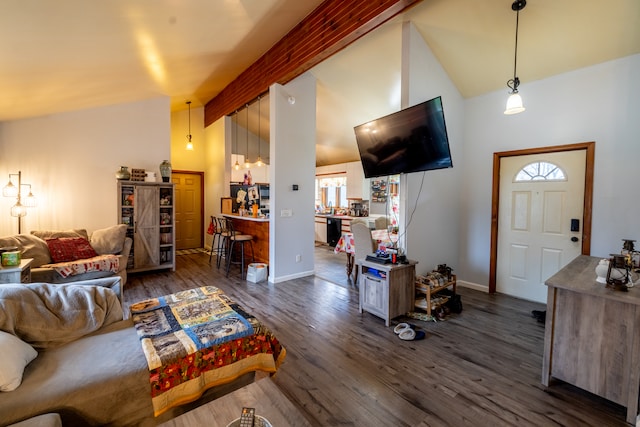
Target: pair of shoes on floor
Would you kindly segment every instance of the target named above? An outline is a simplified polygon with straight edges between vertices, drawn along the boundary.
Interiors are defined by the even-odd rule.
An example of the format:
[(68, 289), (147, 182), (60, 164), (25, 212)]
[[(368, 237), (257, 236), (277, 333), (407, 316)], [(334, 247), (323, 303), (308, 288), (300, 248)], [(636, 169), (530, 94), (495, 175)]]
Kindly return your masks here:
[(394, 329), (395, 334), (397, 334), (399, 338), (406, 341), (415, 340), (420, 340), (425, 338), (425, 331), (415, 331), (415, 325), (407, 323), (399, 323)]
[(532, 313), (532, 317), (536, 318), (537, 321), (541, 323), (545, 323), (546, 317), (546, 311), (533, 310)]

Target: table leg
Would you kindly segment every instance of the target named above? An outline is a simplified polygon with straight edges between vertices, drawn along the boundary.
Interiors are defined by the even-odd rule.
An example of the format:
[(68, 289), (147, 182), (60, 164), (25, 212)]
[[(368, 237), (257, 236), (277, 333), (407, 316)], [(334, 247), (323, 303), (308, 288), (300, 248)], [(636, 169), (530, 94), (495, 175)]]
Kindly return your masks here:
[(346, 252), (347, 259), (346, 268), (347, 276), (350, 277), (352, 273), (353, 269), (353, 254), (347, 253)]

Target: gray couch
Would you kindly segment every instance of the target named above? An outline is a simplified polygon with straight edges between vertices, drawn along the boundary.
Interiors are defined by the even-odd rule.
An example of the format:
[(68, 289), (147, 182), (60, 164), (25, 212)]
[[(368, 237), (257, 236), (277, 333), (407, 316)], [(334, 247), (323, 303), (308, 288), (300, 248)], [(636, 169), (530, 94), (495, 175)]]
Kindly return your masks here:
[(132, 245), (132, 239), (126, 236), (127, 225), (122, 224), (94, 231), (90, 237), (85, 229), (78, 229), (63, 231), (49, 231), (43, 230), (31, 231), (31, 234), (22, 234), (0, 238), (0, 247), (17, 247), (21, 254), (22, 258), (32, 258), (31, 269), (31, 282), (64, 283), (114, 276), (114, 272), (108, 271), (91, 271), (64, 277), (56, 271), (56, 267), (77, 263), (83, 263), (83, 259), (65, 263), (54, 263), (51, 256), (47, 242), (48, 239), (65, 238), (82, 238), (88, 241), (98, 255), (116, 255), (119, 259), (119, 268), (116, 274), (122, 278), (122, 285), (126, 284), (127, 278), (126, 268)]
[[(16, 285), (0, 285), (0, 333), (21, 339), (23, 346), (36, 348), (37, 356), (26, 364), (20, 384), (12, 391), (0, 391), (0, 426), (5, 426), (48, 413), (60, 414), (63, 426), (154, 426), (253, 381), (254, 373), (247, 374), (233, 383), (211, 389), (198, 401), (172, 409), (154, 419), (150, 390), (148, 365), (138, 336), (130, 319), (124, 320), (121, 306), (113, 289), (120, 280), (116, 278), (59, 285), (46, 284)], [(78, 300), (75, 295), (90, 293), (91, 298), (80, 298), (82, 304), (90, 304), (86, 311), (92, 317), (90, 322), (77, 322), (84, 314), (63, 315), (58, 319), (53, 307), (61, 305), (51, 300), (62, 300), (66, 306)], [(36, 310), (41, 314), (32, 314), (39, 298), (47, 308)], [(13, 322), (15, 318), (28, 319), (26, 323)], [(0, 349), (4, 362), (8, 353)], [(50, 327), (48, 331), (40, 330), (43, 325)], [(84, 310), (73, 310), (80, 314)]]

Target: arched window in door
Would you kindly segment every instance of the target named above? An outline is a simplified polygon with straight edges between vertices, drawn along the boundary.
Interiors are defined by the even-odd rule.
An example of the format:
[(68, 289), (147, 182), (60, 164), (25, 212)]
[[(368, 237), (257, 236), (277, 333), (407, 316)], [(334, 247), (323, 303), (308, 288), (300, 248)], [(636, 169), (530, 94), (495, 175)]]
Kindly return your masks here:
[(515, 176), (514, 182), (539, 181), (567, 181), (566, 174), (558, 165), (544, 161), (537, 161), (524, 166)]

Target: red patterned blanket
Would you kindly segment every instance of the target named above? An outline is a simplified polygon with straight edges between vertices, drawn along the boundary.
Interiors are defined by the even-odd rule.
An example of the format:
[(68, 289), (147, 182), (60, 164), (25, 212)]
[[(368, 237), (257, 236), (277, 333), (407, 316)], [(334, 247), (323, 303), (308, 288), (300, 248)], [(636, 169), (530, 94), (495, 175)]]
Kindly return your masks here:
[(185, 291), (136, 303), (131, 306), (131, 315), (149, 365), (151, 392), (155, 415), (159, 415), (170, 408), (197, 399), (207, 388), (230, 382), (249, 372), (260, 371), (275, 373), (287, 353), (268, 328), (230, 299), (216, 287), (208, 286)]

